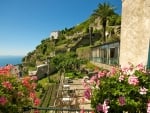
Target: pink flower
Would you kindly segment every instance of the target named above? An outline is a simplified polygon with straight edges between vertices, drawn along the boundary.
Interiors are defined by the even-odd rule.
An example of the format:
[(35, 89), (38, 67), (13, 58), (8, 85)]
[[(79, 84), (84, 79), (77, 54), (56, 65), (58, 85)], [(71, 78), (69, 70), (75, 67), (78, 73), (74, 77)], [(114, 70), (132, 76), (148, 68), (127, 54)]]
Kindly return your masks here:
[(98, 77), (94, 75), (94, 77), (93, 75), (90, 79), (90, 83), (94, 83), (97, 78)]
[(6, 81), (2, 82), (3, 87), (4, 87), (11, 90), (12, 89), (12, 85), (9, 81)]
[(125, 105), (125, 97), (121, 96), (121, 98), (120, 96), (118, 100), (120, 105), (123, 106)]
[(128, 67), (124, 67), (120, 70), (124, 73), (122, 74), (126, 74), (128, 72), (129, 68)]
[(37, 76), (32, 76), (30, 80), (33, 81), (31, 80), (35, 81), (38, 80)]
[(111, 77), (111, 75), (112, 77), (111, 72), (108, 72), (106, 75), (106, 77)]
[(7, 102), (7, 99), (4, 97), (0, 97), (0, 104), (4, 106)]
[(103, 105), (101, 104), (99, 104), (96, 106), (96, 110), (99, 112), (103, 111)]
[(99, 72), (98, 73), (98, 78), (101, 78), (105, 76), (105, 73), (101, 71)]
[(128, 82), (128, 83), (135, 86), (138, 85), (139, 82), (138, 77), (137, 77), (134, 75), (130, 76), (129, 75)]
[(115, 67), (112, 67), (110, 71), (111, 75), (113, 75), (117, 72), (116, 71)]
[(138, 70), (142, 70), (141, 71), (145, 70), (145, 68), (143, 64), (141, 64), (143, 63), (139, 64), (136, 66)]
[(119, 82), (124, 81), (125, 77), (126, 76), (123, 75), (119, 76)]
[(146, 87), (141, 87), (140, 90), (139, 94), (140, 93), (142, 95), (147, 94), (148, 89), (144, 88)]
[(96, 106), (96, 110), (99, 112), (108, 113), (109, 106), (105, 103), (105, 102), (104, 100), (104, 104), (100, 104), (100, 103)]
[(109, 105), (110, 102), (109, 99), (105, 99), (104, 102), (104, 104)]
[(84, 113), (84, 108), (82, 108), (80, 112), (80, 113)]
[(104, 113), (108, 113), (109, 106), (107, 106), (104, 102), (103, 107), (103, 111)]
[(82, 80), (82, 85), (83, 85), (85, 89), (88, 85), (85, 79)]
[(91, 97), (91, 89), (89, 88), (85, 90), (84, 93), (84, 97), (89, 100)]
[(150, 99), (147, 104), (147, 113), (150, 113)]
[(99, 79), (97, 75), (95, 75), (91, 77), (90, 82), (90, 83), (95, 85), (96, 83), (96, 86), (99, 86), (99, 82), (100, 84)]

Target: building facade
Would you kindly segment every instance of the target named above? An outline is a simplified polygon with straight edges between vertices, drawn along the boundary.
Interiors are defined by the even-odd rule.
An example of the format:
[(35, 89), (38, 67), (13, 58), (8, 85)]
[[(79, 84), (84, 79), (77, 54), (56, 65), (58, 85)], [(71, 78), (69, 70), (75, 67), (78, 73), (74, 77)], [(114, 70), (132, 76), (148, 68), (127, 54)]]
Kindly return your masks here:
[(91, 60), (94, 62), (105, 64), (110, 65), (119, 65), (119, 56), (120, 42), (119, 41), (115, 42), (107, 43), (105, 44), (92, 47), (91, 48)]
[(150, 0), (122, 0), (122, 18), (121, 29), (121, 33), (120, 52), (120, 65), (123, 66), (128, 65), (128, 62), (132, 63), (132, 64), (136, 65), (140, 63), (143, 63), (144, 65), (149, 67), (150, 65)]
[(54, 31), (50, 33), (50, 38), (53, 39), (51, 38), (55, 39), (58, 39), (59, 33), (61, 32), (57, 31)]

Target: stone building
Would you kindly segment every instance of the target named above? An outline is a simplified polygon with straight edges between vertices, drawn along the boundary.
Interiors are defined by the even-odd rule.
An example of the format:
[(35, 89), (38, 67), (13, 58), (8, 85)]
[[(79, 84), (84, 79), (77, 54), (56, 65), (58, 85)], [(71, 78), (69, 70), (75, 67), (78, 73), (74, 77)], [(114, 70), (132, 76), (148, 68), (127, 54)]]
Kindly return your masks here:
[(120, 52), (120, 65), (123, 66), (127, 65), (129, 61), (135, 65), (142, 63), (146, 66), (150, 66), (150, 0), (122, 0), (122, 16), (121, 33)]

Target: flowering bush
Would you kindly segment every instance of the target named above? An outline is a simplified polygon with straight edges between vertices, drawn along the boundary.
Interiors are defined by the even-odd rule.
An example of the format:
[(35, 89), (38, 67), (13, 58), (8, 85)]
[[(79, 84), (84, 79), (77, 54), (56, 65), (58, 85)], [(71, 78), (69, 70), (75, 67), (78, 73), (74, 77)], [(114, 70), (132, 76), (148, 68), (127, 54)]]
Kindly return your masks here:
[(146, 70), (142, 64), (136, 65), (138, 66), (133, 66), (131, 63), (128, 67), (124, 68), (113, 68), (109, 71), (103, 70), (94, 75), (90, 78), (90, 82), (84, 82), (85, 91), (84, 94), (85, 98), (91, 100), (91, 106), (94, 108), (95, 112), (104, 113), (121, 113), (125, 112), (130, 113), (150, 113), (150, 73)]
[(40, 101), (37, 97), (35, 93), (36, 84), (35, 83), (36, 78), (30, 77), (28, 76), (20, 79), (17, 77), (16, 77), (9, 75), (0, 75), (0, 113), (23, 113), (22, 108), (26, 106), (35, 106), (39, 105)]

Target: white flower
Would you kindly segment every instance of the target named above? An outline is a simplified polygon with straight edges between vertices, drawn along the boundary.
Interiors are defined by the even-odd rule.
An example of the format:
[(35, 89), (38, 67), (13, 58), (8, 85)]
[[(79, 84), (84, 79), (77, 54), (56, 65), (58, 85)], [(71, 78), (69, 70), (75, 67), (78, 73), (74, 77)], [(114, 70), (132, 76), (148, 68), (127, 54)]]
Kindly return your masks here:
[(141, 87), (140, 90), (139, 94), (140, 93), (142, 95), (147, 94), (148, 89), (144, 88), (146, 87)]

